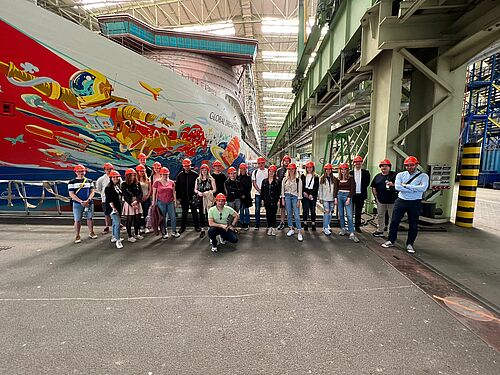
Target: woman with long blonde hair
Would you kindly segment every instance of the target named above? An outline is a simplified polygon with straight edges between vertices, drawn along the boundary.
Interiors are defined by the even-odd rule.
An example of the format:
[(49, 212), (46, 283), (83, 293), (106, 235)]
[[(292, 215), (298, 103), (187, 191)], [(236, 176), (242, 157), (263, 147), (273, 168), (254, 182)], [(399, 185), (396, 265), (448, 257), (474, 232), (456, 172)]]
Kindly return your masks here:
[(333, 166), (328, 162), (323, 168), (324, 172), (320, 178), (319, 182), (319, 186), (318, 197), (320, 202), (323, 206), (324, 210), (323, 221), (323, 233), (328, 236), (332, 235), (330, 225), (336, 199), (337, 192), (335, 191), (336, 180), (338, 184), (337, 178), (333, 175)]
[(287, 173), (285, 178), (283, 179), (281, 189), (281, 195), (282, 203), (285, 207), (287, 211), (287, 217), (289, 229), (286, 236), (290, 237), (294, 235), (295, 233), (293, 225), (293, 218), (295, 218), (295, 227), (298, 231), (298, 240), (303, 241), (302, 229), (300, 219), (300, 203), (302, 199), (302, 183), (297, 173), (297, 168), (295, 163), (290, 163), (287, 168)]
[(216, 190), (216, 185), (215, 180), (210, 174), (210, 167), (206, 164), (202, 164), (200, 168), (200, 175), (196, 180), (195, 189), (195, 193), (199, 198), (199, 204), (198, 206), (200, 218), (200, 225), (202, 229), (200, 233), (200, 238), (204, 237), (208, 228), (207, 219), (207, 215), (208, 209), (212, 207), (215, 199), (213, 194)]

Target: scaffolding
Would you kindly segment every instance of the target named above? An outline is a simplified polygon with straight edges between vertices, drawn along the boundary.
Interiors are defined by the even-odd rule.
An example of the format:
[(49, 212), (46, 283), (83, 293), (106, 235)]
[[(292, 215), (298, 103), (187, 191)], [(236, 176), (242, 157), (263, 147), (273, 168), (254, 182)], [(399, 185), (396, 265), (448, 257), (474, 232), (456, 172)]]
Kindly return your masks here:
[(476, 62), (469, 66), (467, 74), (467, 83), (464, 101), (464, 108), (463, 125), (461, 139), (461, 144), (476, 142), (481, 143), (481, 166), (479, 180), (479, 186), (489, 186), (496, 182), (500, 182), (500, 53)]

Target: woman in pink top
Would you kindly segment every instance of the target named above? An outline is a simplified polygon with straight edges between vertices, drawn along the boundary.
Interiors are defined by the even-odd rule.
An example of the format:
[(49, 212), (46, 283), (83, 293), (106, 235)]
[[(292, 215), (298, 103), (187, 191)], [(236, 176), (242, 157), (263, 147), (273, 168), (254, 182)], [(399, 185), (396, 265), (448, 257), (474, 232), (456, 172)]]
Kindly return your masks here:
[(161, 178), (153, 182), (153, 201), (158, 207), (164, 219), (161, 230), (164, 239), (170, 238), (167, 229), (167, 221), (169, 216), (173, 235), (176, 238), (180, 236), (176, 229), (176, 203), (175, 182), (169, 179), (170, 172), (168, 168), (162, 167), (159, 172)]

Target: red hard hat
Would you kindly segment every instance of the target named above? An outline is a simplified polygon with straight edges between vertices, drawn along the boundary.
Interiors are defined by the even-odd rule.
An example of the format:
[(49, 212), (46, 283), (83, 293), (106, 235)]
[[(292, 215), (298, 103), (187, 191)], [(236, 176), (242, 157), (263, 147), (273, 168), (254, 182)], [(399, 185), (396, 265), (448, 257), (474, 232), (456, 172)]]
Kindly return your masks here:
[(239, 165), (239, 169), (248, 169), (248, 167), (246, 163), (242, 163)]
[(126, 177), (127, 175), (136, 174), (136, 171), (132, 168), (128, 168), (125, 173)]
[(236, 173), (237, 172), (236, 169), (237, 168), (231, 167), (228, 169), (228, 173)]
[(218, 195), (217, 193), (216, 200), (221, 200), (226, 201), (226, 196), (224, 194), (220, 193)]
[(419, 162), (417, 158), (413, 156), (408, 156), (404, 161), (404, 165), (413, 164), (419, 164)]
[(283, 155), (282, 161), (286, 160), (285, 159), (289, 160), (290, 163), (292, 160), (290, 156), (289, 155), (285, 155), (284, 157)]
[(260, 156), (257, 160), (257, 163), (265, 163), (265, 158), (261, 157)]
[(113, 165), (110, 163), (108, 162), (103, 165), (103, 169), (114, 169)]
[(363, 158), (361, 156), (357, 155), (353, 160), (354, 163), (359, 162), (363, 162)]
[(287, 167), (287, 169), (297, 169), (297, 167), (295, 163), (290, 163)]
[(86, 167), (80, 164), (79, 164), (75, 166), (74, 169), (75, 172), (80, 171), (86, 171)]
[(277, 171), (277, 167), (274, 165), (270, 165), (272, 166), (269, 166), (268, 170), (271, 170), (276, 172)]
[(162, 167), (160, 170), (160, 174), (169, 174), (170, 172), (168, 168), (166, 167)]
[(137, 172), (142, 171), (146, 171), (146, 169), (144, 165), (137, 165), (139, 166), (135, 166), (137, 167), (135, 168)]
[(138, 155), (138, 159), (145, 158), (146, 158), (146, 154), (142, 153), (141, 153)]
[(222, 163), (219, 161), (217, 160), (213, 162), (212, 166), (215, 167), (223, 167)]
[(325, 163), (324, 169), (329, 169), (333, 170), (333, 168), (332, 164), (328, 163), (326, 165)]
[(154, 162), (153, 164), (153, 168), (161, 168), (162, 166), (160, 162)]
[(112, 171), (111, 171), (109, 176), (112, 177), (121, 177), (120, 173), (114, 170)]
[(182, 161), (182, 165), (183, 167), (187, 166), (191, 166), (191, 160), (187, 158)]
[(346, 163), (342, 163), (339, 165), (339, 169), (349, 169), (349, 165)]
[(381, 161), (380, 160), (379, 167), (383, 165), (385, 165), (392, 166), (391, 162), (389, 161), (391, 160), (385, 159)]
[(314, 168), (315, 165), (314, 162), (310, 161), (308, 161), (305, 165), (306, 169), (307, 168), (311, 167)]
[(209, 165), (206, 164), (202, 164), (200, 168), (200, 170), (206, 169), (205, 170), (209, 171), (210, 169)]

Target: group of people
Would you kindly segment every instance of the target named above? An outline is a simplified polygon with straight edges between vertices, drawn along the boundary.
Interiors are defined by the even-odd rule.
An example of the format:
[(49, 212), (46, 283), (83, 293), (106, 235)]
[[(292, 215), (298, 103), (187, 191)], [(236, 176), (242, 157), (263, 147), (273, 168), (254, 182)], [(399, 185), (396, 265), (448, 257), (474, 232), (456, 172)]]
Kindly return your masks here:
[[(279, 168), (274, 165), (266, 166), (266, 160), (261, 157), (257, 159), (257, 168), (250, 174), (246, 163), (229, 168), (226, 176), (222, 163), (216, 160), (212, 165), (213, 172), (208, 163), (200, 165), (199, 173), (193, 170), (191, 159), (182, 160), (182, 169), (173, 181), (170, 177), (170, 170), (156, 161), (151, 168), (146, 164), (146, 155), (140, 153), (137, 167), (126, 169), (124, 181), (109, 162), (104, 165), (104, 175), (97, 180), (95, 189), (92, 181), (85, 177), (86, 168), (80, 164), (75, 167), (76, 178), (69, 182), (68, 189), (72, 202), (76, 231), (75, 243), (81, 242), (80, 232), (82, 216), (86, 214), (90, 238), (98, 238), (93, 229), (93, 198), (96, 191), (101, 195), (105, 217), (104, 235), (112, 228), (112, 240), (118, 249), (123, 247), (123, 241), (120, 236), (122, 218), (125, 223), (129, 242), (140, 240), (150, 231), (161, 232), (162, 238), (178, 237), (186, 230), (188, 214), (191, 210), (195, 230), (201, 238), (208, 235), (213, 252), (217, 251), (219, 243), (238, 242), (238, 221), (241, 230), (250, 230), (249, 208), (255, 203), (255, 230), (259, 230), (261, 219), (261, 206), (265, 208), (268, 236), (275, 236), (278, 230), (288, 228), (286, 235), (290, 237), (297, 235), (298, 241), (303, 241), (303, 231), (316, 231), (316, 211), (318, 201), (323, 209), (323, 233), (327, 236), (332, 235), (331, 220), (336, 206), (340, 224), (339, 236), (347, 236), (354, 242), (360, 242), (355, 233), (361, 233), (361, 217), (368, 194), (368, 187), (371, 187), (377, 206), (377, 229), (373, 236), (383, 237), (388, 228), (387, 241), (381, 246), (392, 247), (396, 241), (399, 225), (405, 213), (408, 213), (409, 227), (407, 251), (413, 254), (422, 197), (428, 186), (429, 179), (427, 175), (417, 170), (419, 161), (411, 155), (404, 162), (406, 171), (398, 173), (391, 171), (391, 162), (386, 159), (379, 163), (380, 172), (371, 180), (369, 171), (362, 168), (363, 158), (357, 155), (352, 161), (354, 168), (350, 171), (348, 163), (341, 163), (338, 167), (338, 174), (334, 174), (332, 163), (325, 164), (321, 176), (316, 173), (315, 163), (310, 161), (305, 164), (305, 172), (301, 174), (297, 171), (297, 166), (288, 155), (283, 157)], [(182, 210), (180, 227), (177, 231), (176, 208), (179, 204)], [(167, 228), (170, 220), (171, 233)]]

